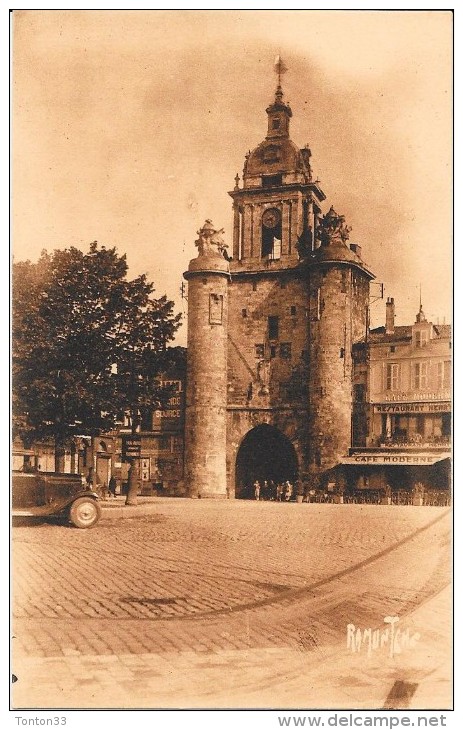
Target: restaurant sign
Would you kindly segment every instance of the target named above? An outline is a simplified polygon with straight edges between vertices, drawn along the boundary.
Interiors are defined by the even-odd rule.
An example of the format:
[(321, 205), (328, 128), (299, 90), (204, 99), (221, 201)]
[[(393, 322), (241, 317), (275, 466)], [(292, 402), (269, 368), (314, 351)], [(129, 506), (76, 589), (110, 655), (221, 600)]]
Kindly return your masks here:
[(374, 404), (374, 413), (380, 413), (398, 414), (407, 413), (422, 413), (426, 414), (435, 413), (443, 413), (450, 412), (451, 408), (450, 400), (447, 402), (436, 402), (432, 403), (428, 402), (416, 403), (409, 402), (401, 403), (378, 403)]

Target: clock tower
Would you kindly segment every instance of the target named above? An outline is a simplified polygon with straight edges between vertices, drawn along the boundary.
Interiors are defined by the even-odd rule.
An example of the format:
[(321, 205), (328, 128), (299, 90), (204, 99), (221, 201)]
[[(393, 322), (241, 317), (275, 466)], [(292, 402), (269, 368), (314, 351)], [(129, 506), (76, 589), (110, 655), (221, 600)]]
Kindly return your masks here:
[(301, 149), (290, 138), (291, 107), (284, 99), (280, 76), (273, 101), (267, 108), (267, 133), (265, 139), (245, 157), (242, 181), (236, 176), (234, 189), (229, 193), (233, 200), (233, 247), (230, 267), (228, 344), (227, 441), (227, 476), (231, 491), (238, 497), (246, 497), (254, 480), (273, 482), (289, 480), (294, 483), (309, 472), (308, 439), (308, 377), (309, 345), (307, 319), (309, 291), (307, 270), (303, 263), (317, 245), (315, 236), (325, 195), (312, 175), (311, 154), (308, 144)]
[(272, 271), (293, 267), (299, 260), (299, 251), (314, 248), (314, 234), (321, 211), (320, 203), (326, 198), (317, 182), (313, 180), (310, 158), (312, 153), (307, 145), (301, 150), (291, 140), (289, 134), (290, 120), (293, 114), (289, 105), (284, 102), (282, 88), (278, 84), (274, 101), (266, 110), (268, 118), (268, 127), (266, 139), (246, 155), (241, 189), (237, 175), (235, 188), (232, 192), (234, 217), (233, 228), (233, 271), (257, 271), (270, 266)]
[[(213, 259), (199, 256), (186, 275), (193, 290), (189, 295), (188, 370), (189, 385), (187, 447), (190, 492), (194, 494), (203, 485), (203, 493), (252, 498), (254, 481), (259, 480), (263, 498), (275, 497), (276, 484), (290, 481), (299, 492), (320, 480), (330, 481), (350, 446), (352, 407), (352, 344), (365, 336), (368, 321), (369, 283), (373, 276), (360, 258), (360, 247), (347, 243), (350, 230), (332, 207), (324, 216), (321, 209), (325, 196), (312, 172), (310, 146), (300, 148), (290, 139), (291, 108), (284, 98), (279, 76), (274, 99), (267, 109), (267, 133), (265, 139), (245, 156), (242, 179), (236, 174), (234, 189), (229, 193), (233, 201), (232, 255)], [(219, 324), (211, 316), (210, 296), (220, 296), (224, 314)]]

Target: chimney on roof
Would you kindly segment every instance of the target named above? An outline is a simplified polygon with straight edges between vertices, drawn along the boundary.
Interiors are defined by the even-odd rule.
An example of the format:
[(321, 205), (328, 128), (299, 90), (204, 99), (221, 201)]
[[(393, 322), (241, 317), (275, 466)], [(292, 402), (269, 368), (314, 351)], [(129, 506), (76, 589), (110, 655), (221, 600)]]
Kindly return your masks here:
[(386, 305), (386, 334), (394, 334), (395, 328), (394, 324), (395, 316), (395, 309), (394, 298), (390, 297), (392, 298), (387, 298)]
[(361, 254), (362, 248), (360, 245), (353, 243), (350, 244), (350, 249), (357, 255), (361, 258)]

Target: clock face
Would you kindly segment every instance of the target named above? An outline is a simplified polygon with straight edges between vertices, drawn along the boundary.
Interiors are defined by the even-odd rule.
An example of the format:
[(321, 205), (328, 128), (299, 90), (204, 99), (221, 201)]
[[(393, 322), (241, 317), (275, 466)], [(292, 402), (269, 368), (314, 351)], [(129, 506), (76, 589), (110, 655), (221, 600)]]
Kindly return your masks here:
[(274, 228), (280, 221), (280, 213), (278, 209), (274, 208), (270, 208), (263, 213), (262, 220), (263, 225), (267, 228)]

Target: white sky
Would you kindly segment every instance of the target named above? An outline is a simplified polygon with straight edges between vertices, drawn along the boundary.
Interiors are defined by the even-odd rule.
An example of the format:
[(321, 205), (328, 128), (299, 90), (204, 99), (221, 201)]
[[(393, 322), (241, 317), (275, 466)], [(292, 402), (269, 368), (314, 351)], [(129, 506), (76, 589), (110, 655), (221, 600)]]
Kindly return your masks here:
[[(208, 216), (231, 237), (231, 191), (236, 172), (242, 173), (245, 153), (266, 137), (266, 107), (274, 95), (273, 59), (280, 52), (289, 70), (282, 79), (286, 98), (292, 106), (291, 137), (300, 146), (310, 143), (313, 168), (327, 197), (325, 211), (332, 204), (352, 228), (351, 241), (361, 245), (363, 257), (396, 302), (397, 324), (412, 323), (418, 308), (420, 282), (424, 309), (429, 319), (450, 321), (452, 300), (452, 14), (446, 11), (176, 11), (14, 11), (13, 40), (13, 251), (16, 260), (37, 259), (41, 250), (76, 246), (86, 250), (93, 239), (127, 254), (132, 277), (144, 271), (155, 283), (157, 295), (165, 293), (182, 307), (179, 295), (183, 272), (195, 254), (196, 231)], [(373, 326), (384, 323), (384, 302), (373, 305)], [(185, 331), (178, 340), (185, 344)]]

